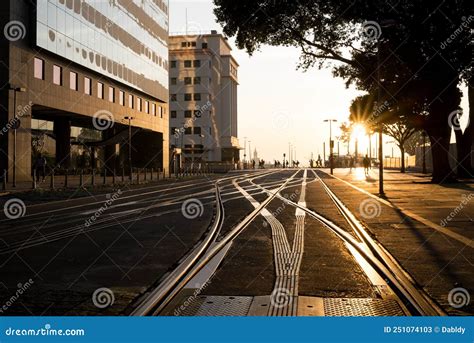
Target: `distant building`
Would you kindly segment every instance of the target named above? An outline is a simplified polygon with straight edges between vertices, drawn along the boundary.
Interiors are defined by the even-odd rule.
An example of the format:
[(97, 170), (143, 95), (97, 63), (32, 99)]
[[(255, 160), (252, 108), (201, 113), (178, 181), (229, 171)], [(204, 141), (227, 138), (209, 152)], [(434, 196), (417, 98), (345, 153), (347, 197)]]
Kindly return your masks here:
[(170, 140), (171, 148), (182, 149), (185, 163), (196, 162), (239, 162), (239, 148), (237, 125), (237, 107), (238, 65), (236, 61), (231, 55), (231, 48), (226, 38), (214, 30), (210, 34), (194, 36), (188, 35), (180, 35), (170, 36), (169, 42), (170, 64)]
[(128, 127), (132, 126), (132, 166), (137, 167), (167, 167), (169, 148), (168, 97), (168, 0), (133, 1), (59, 0), (37, 0), (33, 1), (2, 1), (0, 7), (2, 35), (1, 64), (0, 76), (3, 81), (0, 90), (0, 169), (6, 169), (9, 182), (15, 170), (18, 181), (30, 179), (35, 154), (46, 154), (51, 163), (62, 168), (108, 168), (109, 176), (112, 169), (128, 166)]

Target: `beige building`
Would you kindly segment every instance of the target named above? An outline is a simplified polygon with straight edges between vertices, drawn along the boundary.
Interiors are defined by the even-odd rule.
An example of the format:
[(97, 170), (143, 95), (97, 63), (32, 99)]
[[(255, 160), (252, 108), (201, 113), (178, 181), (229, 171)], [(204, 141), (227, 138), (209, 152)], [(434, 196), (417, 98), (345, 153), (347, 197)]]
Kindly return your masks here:
[(238, 65), (236, 61), (231, 55), (231, 48), (225, 37), (213, 30), (210, 34), (196, 36), (186, 35), (169, 36), (170, 67), (169, 71), (170, 81), (170, 147), (181, 149), (186, 164), (193, 162), (239, 162), (239, 147), (237, 125), (237, 94), (238, 78), (237, 73)]
[[(33, 162), (40, 153), (48, 158), (48, 170), (55, 168), (107, 169), (108, 175), (130, 167), (168, 169), (169, 138), (168, 105), (168, 0), (157, 0), (126, 6), (125, 2), (88, 0), (82, 1), (38, 0), (32, 3), (19, 1), (2, 2), (0, 14), (5, 25), (4, 46), (0, 54), (2, 86), (0, 90), (0, 162), (0, 171), (6, 170), (7, 182), (31, 180)], [(129, 141), (129, 124), (133, 136)]]

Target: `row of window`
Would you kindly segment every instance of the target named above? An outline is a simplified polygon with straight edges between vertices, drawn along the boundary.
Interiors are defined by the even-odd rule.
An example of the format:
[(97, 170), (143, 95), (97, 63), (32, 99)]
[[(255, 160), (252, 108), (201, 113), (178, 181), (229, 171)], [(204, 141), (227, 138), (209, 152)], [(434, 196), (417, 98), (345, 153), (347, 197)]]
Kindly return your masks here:
[[(202, 132), (201, 127), (188, 127), (181, 129), (184, 130), (184, 134), (189, 135), (193, 135), (191, 134), (197, 135), (201, 135)], [(180, 129), (179, 129), (175, 127), (171, 127), (170, 134), (173, 135), (180, 132)]]
[[(193, 93), (195, 94), (189, 93), (185, 93), (183, 98), (185, 102), (186, 101), (201, 101), (202, 97), (201, 98), (201, 93)], [(170, 94), (170, 100), (171, 102), (175, 102), (178, 101), (178, 97), (177, 94)]]
[[(192, 117), (199, 118), (203, 116), (201, 115), (205, 112), (202, 110), (185, 110), (184, 113), (184, 118), (194, 118)], [(171, 110), (170, 112), (170, 116), (172, 119), (178, 117), (178, 111), (174, 110)], [(211, 111), (209, 111), (210, 116), (211, 115)]]
[[(183, 80), (185, 85), (189, 85), (193, 84), (198, 85), (196, 84), (201, 84), (201, 77), (184, 77), (184, 79)], [(178, 81), (179, 81), (178, 78), (174, 77), (173, 76), (170, 80), (170, 84), (173, 85), (177, 85)]]
[[(185, 69), (186, 68), (197, 68), (201, 67), (201, 61), (199, 60), (185, 60), (183, 61)], [(180, 61), (175, 60), (171, 60), (173, 61), (170, 61), (170, 68), (175, 69), (173, 68), (178, 68), (178, 65)]]
[[(144, 100), (140, 97), (136, 97), (132, 94), (128, 94), (128, 107), (149, 114), (163, 118), (163, 107), (159, 106), (155, 103)], [(39, 58), (34, 58), (34, 77), (38, 79), (45, 80), (45, 61)], [(57, 65), (53, 65), (53, 84), (63, 86), (63, 68)], [(71, 90), (78, 91), (79, 89), (79, 78), (78, 73), (71, 71), (69, 73), (69, 86)], [(92, 79), (88, 77), (84, 76), (84, 93), (88, 95), (92, 96)], [(100, 99), (105, 99), (106, 87), (104, 83), (97, 81), (97, 97)], [(108, 92), (107, 96), (109, 102), (114, 103), (116, 102), (116, 95), (115, 88), (111, 86), (108, 86)], [(126, 96), (125, 91), (119, 90), (118, 95), (118, 102), (121, 106), (125, 106)]]
[[(185, 48), (188, 47), (196, 47), (197, 45), (197, 43), (195, 41), (191, 42), (188, 41), (184, 41), (181, 43), (181, 47)], [(201, 44), (201, 48), (203, 49), (207, 49), (208, 47), (208, 43), (206, 42), (202, 42)]]

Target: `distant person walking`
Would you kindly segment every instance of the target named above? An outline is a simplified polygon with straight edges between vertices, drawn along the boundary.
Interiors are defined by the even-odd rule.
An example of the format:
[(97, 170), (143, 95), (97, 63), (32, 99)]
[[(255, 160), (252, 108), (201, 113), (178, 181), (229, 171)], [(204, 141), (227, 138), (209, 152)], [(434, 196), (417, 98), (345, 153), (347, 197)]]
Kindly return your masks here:
[(354, 157), (352, 156), (350, 156), (349, 162), (350, 172), (352, 172), (352, 170), (354, 167)]
[(35, 166), (36, 180), (38, 183), (40, 175), (42, 176), (42, 180), (44, 183), (45, 179), (47, 162), (45, 157), (41, 155), (40, 153), (35, 162)]
[(369, 174), (370, 162), (370, 160), (366, 154), (363, 160), (364, 171), (366, 176), (370, 175)]
[(255, 169), (255, 162), (256, 164), (255, 160), (252, 160), (252, 169)]

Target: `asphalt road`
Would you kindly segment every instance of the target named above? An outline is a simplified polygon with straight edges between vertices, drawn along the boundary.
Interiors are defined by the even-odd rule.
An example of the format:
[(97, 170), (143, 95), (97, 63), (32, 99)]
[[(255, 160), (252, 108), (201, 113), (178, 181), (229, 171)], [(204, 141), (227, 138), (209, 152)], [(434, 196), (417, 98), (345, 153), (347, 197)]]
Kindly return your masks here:
[[(180, 263), (207, 234), (215, 215), (215, 183), (218, 179), (224, 206), (224, 223), (217, 237), (218, 242), (269, 196), (269, 192), (285, 184), (280, 193), (283, 197), (317, 212), (329, 219), (350, 235), (357, 236), (324, 190), (321, 180), (327, 178), (326, 174), (308, 169), (292, 170), (261, 170), (237, 172), (204, 178), (143, 186), (138, 189), (118, 189), (108, 194), (25, 206), (13, 196), (2, 204), (4, 211), (0, 216), (0, 315), (125, 315), (130, 313), (146, 292), (159, 285), (161, 280)], [(381, 299), (381, 294), (377, 284), (344, 242), (319, 222), (276, 196), (261, 214), (235, 239), (212, 273), (200, 296), (231, 296), (248, 297), (267, 296), (283, 289), (296, 296), (336, 299)], [(101, 298), (103, 290), (110, 293)], [(345, 189), (339, 186), (338, 193)]]

